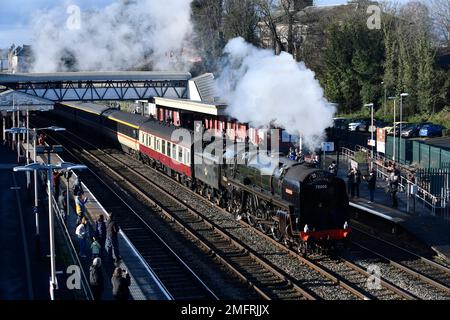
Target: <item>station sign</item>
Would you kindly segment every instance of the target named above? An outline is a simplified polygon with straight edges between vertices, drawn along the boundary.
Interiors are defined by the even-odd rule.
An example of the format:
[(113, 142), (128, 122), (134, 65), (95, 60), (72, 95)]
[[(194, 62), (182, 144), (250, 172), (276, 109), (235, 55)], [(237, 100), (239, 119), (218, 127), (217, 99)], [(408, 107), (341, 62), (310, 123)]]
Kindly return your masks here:
[(377, 131), (377, 152), (384, 153), (385, 153), (386, 144), (385, 142), (386, 136), (386, 132), (384, 129), (380, 128), (378, 128)]
[(334, 152), (335, 149), (334, 142), (323, 142), (322, 145), (322, 151), (325, 152)]
[(372, 139), (369, 139), (368, 142), (368, 146), (370, 146), (375, 147), (376, 145), (376, 140)]

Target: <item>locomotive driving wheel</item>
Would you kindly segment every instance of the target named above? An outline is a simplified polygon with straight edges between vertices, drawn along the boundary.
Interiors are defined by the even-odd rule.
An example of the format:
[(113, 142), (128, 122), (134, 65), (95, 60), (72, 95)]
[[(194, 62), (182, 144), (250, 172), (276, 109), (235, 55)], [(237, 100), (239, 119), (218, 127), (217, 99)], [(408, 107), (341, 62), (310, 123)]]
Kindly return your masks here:
[[(268, 221), (269, 217), (269, 210), (267, 204), (261, 200), (260, 204), (255, 213), (257, 218), (261, 221)], [(266, 223), (262, 222), (258, 222), (258, 227), (263, 233), (268, 234), (272, 231), (271, 230), (270, 226)]]
[(257, 217), (255, 216), (256, 210), (256, 206), (255, 204), (256, 202), (253, 196), (248, 196), (246, 202), (245, 209), (246, 207), (246, 214), (247, 220), (249, 225), (253, 227), (256, 225), (257, 221)]
[(283, 238), (283, 235), (280, 229), (279, 223), (277, 222), (276, 222), (272, 225), (271, 230), (271, 231), (273, 239), (277, 241), (278, 242), (282, 242)]

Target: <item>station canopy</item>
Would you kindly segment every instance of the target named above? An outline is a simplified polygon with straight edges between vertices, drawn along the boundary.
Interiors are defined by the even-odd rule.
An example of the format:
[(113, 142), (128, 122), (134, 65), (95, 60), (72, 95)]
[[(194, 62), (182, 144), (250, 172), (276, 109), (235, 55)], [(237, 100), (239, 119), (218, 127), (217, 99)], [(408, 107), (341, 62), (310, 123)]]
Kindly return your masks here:
[(54, 102), (49, 100), (33, 96), (12, 90), (8, 90), (0, 93), (0, 112), (2, 113), (20, 110), (23, 111), (46, 111), (53, 110)]

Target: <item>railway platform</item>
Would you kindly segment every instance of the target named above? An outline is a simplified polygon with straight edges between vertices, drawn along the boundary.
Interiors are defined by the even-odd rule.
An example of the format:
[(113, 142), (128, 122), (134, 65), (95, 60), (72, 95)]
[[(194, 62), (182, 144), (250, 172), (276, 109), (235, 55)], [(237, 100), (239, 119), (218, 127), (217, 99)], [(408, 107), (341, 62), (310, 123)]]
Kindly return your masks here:
[[(369, 192), (367, 183), (362, 181), (360, 187), (360, 197), (356, 197), (350, 200), (350, 205), (358, 211), (381, 219), (390, 223), (394, 226), (398, 226), (406, 230), (417, 237), (421, 241), (426, 244), (432, 249), (443, 259), (450, 261), (450, 221), (438, 216), (434, 215), (431, 210), (418, 201), (414, 204), (413, 200), (410, 199), (409, 206), (406, 192), (398, 192), (398, 208), (392, 208), (392, 200), (389, 193), (386, 192), (387, 181), (379, 177), (377, 179), (377, 186), (373, 203), (369, 203)], [(338, 175), (347, 182), (347, 177), (348, 165), (347, 161), (340, 161)]]
[[(13, 172), (13, 168), (17, 165), (17, 154), (4, 145), (0, 145), (0, 271), (0, 300), (49, 300), (49, 282), (50, 268), (49, 259), (45, 257), (48, 253), (48, 220), (47, 215), (42, 214), (39, 218), (40, 233), (39, 246), (36, 245), (37, 241), (36, 237), (35, 218), (32, 207), (27, 196), (27, 188), (25, 175)], [(62, 264), (57, 260), (57, 269), (61, 270)]]
[[(160, 282), (154, 273), (128, 239), (125, 233), (121, 230), (119, 236), (119, 246), (122, 259), (118, 262), (112, 261), (106, 257), (102, 257), (102, 267), (105, 287), (102, 296), (102, 300), (113, 300), (112, 292), (111, 277), (114, 270), (117, 267), (127, 270), (131, 277), (130, 293), (133, 300), (172, 300), (171, 296)], [(74, 199), (72, 189), (77, 176), (75, 172), (69, 180), (61, 176), (61, 192), (66, 189), (69, 190), (69, 213), (66, 220), (66, 225), (75, 246), (78, 250), (78, 241), (75, 234), (77, 216), (76, 216)], [(88, 199), (86, 206), (90, 238), (94, 235), (95, 223), (102, 213), (107, 220), (109, 215), (90, 190), (89, 187), (82, 182), (84, 194)], [(89, 248), (92, 241), (88, 240), (88, 253), (87, 258), (80, 258), (85, 273), (89, 276), (89, 268), (92, 262)], [(55, 164), (63, 161), (58, 155), (52, 154), (50, 158), (51, 162)], [(47, 162), (47, 155), (43, 156), (38, 156), (38, 161)], [(26, 149), (26, 144), (23, 144), (21, 148)], [(33, 155), (31, 150), (31, 157)]]

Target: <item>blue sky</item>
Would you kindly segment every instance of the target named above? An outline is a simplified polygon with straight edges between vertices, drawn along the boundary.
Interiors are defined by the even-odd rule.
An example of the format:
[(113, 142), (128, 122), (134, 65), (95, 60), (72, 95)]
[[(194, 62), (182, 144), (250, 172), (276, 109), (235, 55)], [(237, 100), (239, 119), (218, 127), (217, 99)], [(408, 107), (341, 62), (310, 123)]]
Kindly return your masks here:
[[(31, 43), (32, 31), (29, 25), (32, 17), (37, 11), (49, 9), (58, 6), (64, 5), (64, 3), (78, 5), (83, 9), (101, 8), (101, 7), (118, 0), (31, 0), (0, 0), (0, 48), (4, 48), (9, 47), (12, 43), (19, 44), (26, 44)], [(316, 4), (320, 5), (327, 4), (333, 4), (346, 3), (348, 0), (316, 0)], [(409, 0), (400, 0), (400, 2), (406, 2)], [(162, 0), (154, 0), (158, 1)]]

